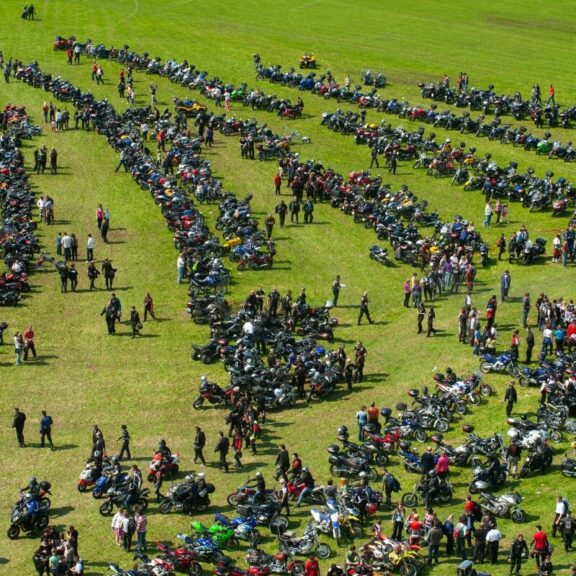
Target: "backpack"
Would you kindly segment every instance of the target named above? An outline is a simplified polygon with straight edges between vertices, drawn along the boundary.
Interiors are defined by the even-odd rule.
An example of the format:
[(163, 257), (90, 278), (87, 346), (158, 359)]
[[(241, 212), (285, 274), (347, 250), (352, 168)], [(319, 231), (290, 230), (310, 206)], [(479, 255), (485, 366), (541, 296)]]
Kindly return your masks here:
[(474, 519), (477, 522), (481, 521), (483, 516), (482, 510), (480, 506), (476, 503), (475, 503), (473, 508), (472, 511)]
[(399, 481), (398, 480), (398, 479), (391, 475), (389, 475), (386, 479), (386, 486), (389, 488), (394, 492), (398, 492), (401, 490), (401, 486)]
[(563, 498), (562, 501), (564, 503), (565, 511), (564, 510), (564, 515), (567, 515), (570, 511), (570, 506), (569, 501), (565, 498)]

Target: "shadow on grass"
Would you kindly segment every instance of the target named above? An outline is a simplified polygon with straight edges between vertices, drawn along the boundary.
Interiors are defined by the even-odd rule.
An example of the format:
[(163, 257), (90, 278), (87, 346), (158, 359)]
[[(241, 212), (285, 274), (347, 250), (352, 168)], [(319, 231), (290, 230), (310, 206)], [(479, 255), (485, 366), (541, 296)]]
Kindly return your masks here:
[(56, 518), (62, 517), (75, 510), (76, 509), (72, 506), (63, 506), (65, 507), (55, 508), (51, 508), (50, 511), (50, 516)]
[(0, 565), (2, 565), (6, 564), (10, 562), (10, 559), (6, 558), (0, 558)]
[(122, 244), (126, 244), (126, 241), (120, 240), (112, 241), (110, 240), (106, 243), (109, 245)]

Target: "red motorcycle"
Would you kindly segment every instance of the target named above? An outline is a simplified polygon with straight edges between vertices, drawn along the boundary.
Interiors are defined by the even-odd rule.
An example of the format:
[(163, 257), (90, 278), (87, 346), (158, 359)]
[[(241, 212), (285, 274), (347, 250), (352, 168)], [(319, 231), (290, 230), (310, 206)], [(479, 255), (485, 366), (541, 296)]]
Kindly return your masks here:
[(179, 453), (174, 453), (166, 458), (161, 454), (155, 453), (152, 458), (147, 475), (149, 482), (153, 482), (158, 471), (161, 471), (162, 477), (164, 479), (170, 479), (176, 476), (179, 470)]
[(175, 549), (171, 549), (161, 542), (157, 542), (156, 546), (161, 556), (171, 561), (175, 568), (176, 569), (184, 572), (191, 576), (202, 576), (202, 567), (197, 559), (198, 557), (196, 553), (185, 547), (180, 547)]
[(291, 576), (298, 576), (304, 573), (304, 562), (297, 560), (293, 560), (292, 556), (284, 552), (272, 555), (268, 555), (258, 548), (252, 548), (247, 555), (246, 559), (250, 567), (268, 568), (269, 572), (281, 574), (287, 574)]
[[(256, 492), (256, 488), (250, 486), (244, 485), (239, 487), (236, 491), (228, 495), (227, 500), (228, 504), (235, 507), (242, 504), (251, 503)], [(265, 502), (277, 502), (278, 500), (276, 491), (273, 489), (267, 489), (265, 492)]]
[(238, 270), (241, 271), (247, 268), (251, 268), (252, 270), (263, 269), (268, 269), (272, 267), (273, 263), (273, 257), (271, 254), (267, 254), (256, 252), (242, 257), (237, 267)]
[[(309, 493), (304, 497), (304, 502), (314, 505), (326, 505), (326, 499), (322, 486), (317, 486)], [(293, 499), (297, 499), (306, 486), (304, 482), (299, 482), (293, 483), (289, 481), (287, 485), (289, 496)]]
[[(205, 401), (207, 401), (211, 404), (218, 404), (223, 403), (230, 407), (234, 402), (234, 390), (231, 386), (224, 389), (214, 383), (207, 382), (201, 384), (199, 392), (200, 394), (193, 404), (193, 408), (198, 410), (202, 407)], [(227, 340), (220, 340), (217, 342), (223, 346), (227, 344)]]
[(220, 561), (212, 571), (215, 576), (268, 576), (271, 571), (269, 567), (265, 565), (263, 566), (249, 566), (247, 570), (242, 569), (232, 563), (229, 558), (225, 560)]

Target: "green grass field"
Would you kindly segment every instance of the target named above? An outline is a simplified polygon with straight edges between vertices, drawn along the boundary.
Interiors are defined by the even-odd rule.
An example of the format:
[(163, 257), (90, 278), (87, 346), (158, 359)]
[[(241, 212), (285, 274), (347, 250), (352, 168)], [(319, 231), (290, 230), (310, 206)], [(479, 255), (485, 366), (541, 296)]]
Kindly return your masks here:
[[(35, 145), (56, 146), (62, 168), (59, 176), (37, 175), (31, 179), (37, 194), (50, 194), (55, 200), (56, 225), (38, 229), (44, 250), (54, 255), (56, 233), (69, 231), (79, 236), (82, 257), (87, 233), (96, 233), (95, 210), (98, 203), (111, 208), (110, 245), (96, 244), (96, 259), (111, 258), (117, 270), (116, 291), (125, 310), (134, 303), (141, 310), (145, 292), (152, 292), (159, 321), (145, 324), (142, 339), (130, 340), (128, 325), (121, 325), (117, 338), (108, 338), (100, 313), (109, 296), (103, 289), (89, 293), (84, 261), (79, 263), (79, 293), (60, 295), (58, 276), (49, 268), (32, 276), (33, 290), (17, 309), (0, 309), (0, 319), (10, 323), (1, 352), (3, 424), (0, 428), (0, 517), (6, 530), (14, 496), (32, 474), (53, 482), (53, 524), (77, 526), (87, 575), (106, 574), (108, 561), (130, 568), (133, 556), (115, 547), (108, 520), (98, 515), (98, 504), (90, 495), (77, 492), (76, 483), (90, 450), (92, 424), (98, 424), (105, 434), (109, 453), (119, 449), (120, 424), (127, 423), (132, 435), (134, 460), (144, 470), (160, 437), (181, 453), (184, 471), (198, 470), (191, 462), (194, 425), (199, 424), (207, 431), (210, 454), (226, 413), (219, 408), (191, 409), (204, 367), (190, 360), (190, 345), (208, 340), (207, 328), (194, 325), (185, 313), (186, 287), (176, 285), (176, 250), (155, 202), (122, 172), (114, 173), (118, 158), (103, 138), (89, 132), (51, 133), (41, 116), (41, 104), (48, 94), (13, 81), (0, 84), (0, 104), (23, 104), (45, 133), (23, 148), (28, 169)], [(264, 62), (296, 66), (302, 52), (315, 52), (322, 71), (358, 80), (362, 69), (382, 70), (390, 80), (384, 94), (420, 103), (417, 82), (468, 71), (471, 86), (495, 85), (498, 92), (528, 91), (536, 81), (544, 88), (553, 81), (559, 104), (576, 104), (573, 76), (573, 52), (576, 12), (573, 2), (430, 1), (381, 2), (220, 0), (206, 3), (161, 0), (101, 2), (38, 1), (38, 21), (20, 20), (21, 2), (7, 1), (0, 6), (0, 49), (6, 57), (39, 61), (42, 68), (112, 101), (119, 111), (127, 105), (117, 98), (118, 64), (103, 61), (106, 84), (98, 87), (91, 81), (89, 61), (68, 67), (65, 54), (51, 50), (55, 34), (117, 46), (127, 44), (136, 51), (191, 62), (226, 80), (255, 85), (252, 54), (259, 51)], [(311, 303), (322, 304), (330, 295), (330, 284), (337, 273), (347, 286), (341, 294), (336, 337), (349, 351), (360, 338), (369, 350), (366, 382), (323, 403), (272, 414), (256, 457), (246, 456), (244, 470), (225, 476), (212, 464), (206, 468), (208, 479), (218, 485), (210, 511), (228, 511), (225, 496), (259, 468), (271, 483), (276, 447), (280, 441), (301, 454), (319, 483), (328, 479), (327, 451), (341, 422), (355, 430), (354, 416), (361, 404), (396, 405), (410, 388), (430, 385), (432, 374), (450, 365), (458, 372), (477, 369), (477, 360), (456, 340), (457, 314), (464, 295), (439, 299), (437, 313), (438, 338), (416, 337), (416, 313), (402, 308), (402, 282), (413, 273), (405, 264), (387, 270), (367, 258), (376, 236), (328, 205), (318, 205), (313, 226), (288, 226), (277, 233), (277, 266), (267, 272), (232, 272), (234, 280), (227, 297), (236, 306), (256, 287), (298, 290), (305, 285)], [(311, 138), (312, 144), (297, 147), (302, 158), (315, 158), (343, 173), (369, 167), (369, 150), (320, 127), (321, 112), (334, 110), (338, 104), (304, 93), (306, 118), (289, 124), (269, 113), (254, 113), (234, 103), (231, 110), (240, 118), (254, 117), (281, 134), (293, 129)], [(205, 153), (228, 191), (254, 194), (253, 210), (260, 219), (276, 205), (272, 182), (275, 163), (241, 161), (237, 139), (216, 135), (216, 146)], [(574, 265), (563, 268), (546, 260), (525, 268), (512, 264), (512, 302), (498, 307), (499, 349), (507, 348), (513, 329), (520, 323), (520, 296), (527, 291), (572, 298)], [(481, 226), (484, 198), (401, 164), (395, 177), (382, 173), (396, 190), (404, 182), (448, 219), (457, 212)], [(576, 502), (575, 488), (557, 470), (568, 443), (557, 446), (553, 472), (511, 485), (523, 493), (530, 522), (521, 528), (501, 520), (505, 550), (519, 530), (531, 535), (538, 520), (548, 528), (554, 513), (554, 497), (561, 492)], [(569, 215), (553, 220), (548, 212), (533, 214), (512, 203), (509, 224), (482, 232), (495, 252), (496, 238), (525, 222), (533, 236), (544, 235), (550, 244), (554, 233), (566, 225)], [(540, 175), (549, 169), (576, 181), (576, 167), (481, 139), (473, 144), (500, 162), (516, 160), (521, 171), (532, 165)], [(492, 376), (485, 378), (498, 392), (466, 419), (482, 435), (507, 430), (502, 393), (507, 378)], [(37, 537), (9, 541), (4, 533), (0, 550), (0, 574), (30, 575)], [(163, 516), (150, 504), (148, 541), (174, 541), (175, 533), (188, 531), (190, 518), (175, 515)], [(163, 79), (137, 74), (135, 88), (138, 104), (147, 105), (149, 83), (157, 83), (160, 108), (171, 107), (173, 97), (199, 97)], [(31, 323), (36, 328), (39, 359), (16, 368), (10, 337)], [(495, 263), (479, 272), (473, 303), (482, 311), (491, 293), (498, 293), (499, 278), (506, 265)], [(54, 417), (56, 452), (40, 451), (37, 425), (42, 408)], [(471, 471), (455, 472), (456, 498), (451, 506), (439, 508), (439, 517), (460, 512)], [(27, 414), (26, 449), (19, 450), (11, 427), (12, 407), (18, 406)], [(366, 289), (372, 297), (373, 326), (356, 327), (359, 298)], [(537, 391), (520, 389), (518, 411), (530, 412), (536, 408)], [(573, 559), (557, 541), (554, 559), (559, 573), (566, 573)], [(297, 91), (261, 83), (263, 91), (296, 99)], [(402, 470), (396, 457), (391, 469), (408, 489), (414, 480)], [(291, 525), (297, 530), (309, 520), (307, 508), (294, 512)], [(220, 364), (206, 369), (209, 376), (224, 385), (227, 377)], [(442, 558), (439, 570), (455, 571), (458, 560)], [(574, 140), (574, 131), (554, 130), (561, 141)], [(451, 443), (463, 438), (458, 425), (446, 436)], [(504, 561), (486, 571), (498, 575), (508, 573)], [(218, 207), (210, 205), (203, 210), (213, 221)], [(379, 123), (381, 115), (371, 111), (367, 120)], [(535, 573), (532, 562), (523, 573)], [(389, 513), (379, 515), (388, 526)]]

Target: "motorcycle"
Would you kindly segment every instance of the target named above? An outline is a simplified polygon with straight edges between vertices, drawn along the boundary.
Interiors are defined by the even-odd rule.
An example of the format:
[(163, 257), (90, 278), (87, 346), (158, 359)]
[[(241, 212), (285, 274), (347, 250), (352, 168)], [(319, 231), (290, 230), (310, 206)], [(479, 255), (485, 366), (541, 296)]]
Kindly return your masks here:
[(445, 481), (441, 482), (433, 494), (429, 493), (428, 483), (420, 481), (415, 484), (412, 492), (406, 493), (402, 496), (402, 503), (404, 506), (412, 508), (418, 506), (419, 499), (424, 502), (437, 502), (446, 504), (451, 502), (453, 495), (453, 490), (451, 482)]
[(270, 573), (270, 568), (267, 566), (249, 566), (247, 570), (242, 569), (233, 564), (231, 560), (227, 559), (219, 562), (211, 572), (216, 576), (268, 576)]
[(209, 562), (215, 565), (227, 557), (225, 556), (210, 538), (197, 538), (195, 539), (185, 534), (178, 533), (175, 537), (184, 543), (184, 550), (187, 550), (191, 557), (195, 560), (201, 562)]
[[(316, 486), (305, 496), (303, 500), (306, 504), (317, 505), (322, 505), (326, 503), (326, 498), (324, 494), (322, 486)], [(301, 483), (293, 483), (289, 481), (287, 484), (287, 488), (290, 496), (294, 498), (298, 498), (305, 487), (305, 484)]]
[(430, 439), (437, 445), (439, 449), (445, 452), (448, 457), (451, 464), (459, 466), (463, 466), (467, 464), (471, 456), (471, 451), (469, 447), (465, 445), (462, 445), (455, 447), (445, 443), (441, 434), (435, 434)]
[(254, 517), (258, 525), (268, 526), (273, 522), (277, 525), (282, 527), (283, 531), (287, 529), (289, 525), (289, 521), (287, 517), (279, 514), (280, 504), (276, 502), (271, 502), (254, 506), (240, 505), (237, 507), (237, 511), (240, 516), (247, 518)]
[[(256, 488), (245, 484), (241, 486), (234, 492), (228, 495), (227, 500), (228, 504), (234, 507), (243, 504), (250, 504), (252, 501), (256, 492)], [(275, 489), (266, 489), (264, 499), (265, 497), (265, 502), (275, 503), (279, 501)]]
[(376, 481), (378, 476), (376, 470), (371, 466), (365, 458), (354, 457), (344, 453), (340, 453), (340, 449), (337, 445), (333, 445), (328, 448), (329, 454), (330, 472), (333, 476), (337, 476), (341, 477), (345, 476), (356, 477), (360, 472), (365, 472), (371, 481)]
[(170, 487), (160, 505), (159, 510), (161, 514), (169, 514), (173, 509), (177, 512), (190, 513), (193, 511), (204, 513), (210, 504), (209, 494), (215, 492), (215, 485), (207, 483), (205, 488), (199, 493), (192, 476), (187, 476), (187, 482), (177, 484)]
[(491, 474), (490, 470), (484, 468), (480, 465), (473, 468), (473, 477), (469, 487), (469, 492), (473, 494), (485, 491), (491, 489), (497, 489), (503, 485), (506, 480), (507, 471), (506, 470), (506, 466), (501, 464), (495, 474)]
[(199, 392), (200, 394), (193, 404), (193, 408), (198, 410), (202, 407), (205, 401), (207, 401), (211, 404), (217, 404), (224, 403), (227, 405), (231, 405), (230, 397), (232, 392), (232, 388), (223, 389), (215, 383), (206, 382), (201, 384)]
[(377, 245), (373, 245), (370, 249), (370, 253), (369, 255), (371, 259), (376, 261), (387, 266), (391, 266), (391, 263), (388, 257), (388, 250)]
[[(576, 458), (569, 458), (568, 454), (566, 453), (560, 467), (563, 475), (567, 477), (572, 477), (572, 478), (576, 477)], [(574, 450), (576, 456), (576, 442), (572, 442), (572, 447)]]
[[(125, 490), (116, 488), (110, 488), (105, 495), (106, 501), (99, 507), (99, 513), (104, 516), (112, 514), (114, 507), (121, 508), (125, 506), (125, 502), (128, 494)], [(132, 498), (132, 504), (137, 506), (143, 512), (148, 508), (148, 498), (150, 491), (146, 488), (138, 491), (138, 494)]]
[(520, 374), (520, 369), (509, 352), (505, 352), (496, 357), (489, 354), (482, 355), (482, 359), (480, 362), (480, 369), (482, 373), (499, 372), (506, 372), (516, 379)]
[(517, 492), (496, 496), (486, 492), (481, 492), (480, 495), (483, 500), (479, 503), (482, 509), (496, 516), (503, 517), (510, 517), (515, 523), (523, 523), (526, 519), (526, 514), (523, 509), (519, 506), (523, 499), (521, 495)]
[(215, 521), (223, 526), (234, 528), (234, 535), (240, 540), (244, 540), (249, 542), (251, 546), (257, 546), (261, 539), (260, 533), (256, 530), (257, 522), (253, 516), (246, 518), (242, 517), (231, 519), (219, 513), (215, 513)]
[(246, 559), (247, 563), (251, 567), (261, 568), (268, 567), (271, 573), (286, 574), (290, 576), (301, 576), (304, 572), (304, 562), (297, 560), (293, 560), (291, 555), (284, 552), (272, 555), (269, 555), (257, 548), (249, 549)]
[(529, 452), (519, 473), (520, 478), (526, 478), (531, 472), (539, 472), (543, 474), (548, 471), (552, 464), (552, 459), (553, 455), (552, 450), (546, 443), (540, 443), (537, 447)]
[(183, 547), (172, 549), (161, 542), (157, 542), (156, 547), (162, 557), (169, 559), (175, 568), (187, 573), (190, 576), (201, 576), (203, 571), (202, 567), (197, 560), (198, 556), (187, 548)]
[(220, 549), (225, 548), (229, 551), (237, 551), (239, 548), (239, 542), (234, 533), (234, 529), (231, 527), (222, 525), (217, 523), (208, 528), (198, 521), (191, 521), (191, 527), (199, 538), (210, 538)]
[(7, 534), (10, 539), (15, 539), (19, 537), (20, 532), (29, 533), (36, 531), (42, 532), (49, 525), (49, 518), (46, 510), (40, 509), (35, 513), (32, 522), (28, 512), (25, 507), (19, 506), (15, 506), (11, 513), (10, 524)]
[(321, 559), (326, 559), (330, 557), (332, 553), (331, 547), (327, 544), (319, 542), (317, 530), (309, 526), (305, 529), (302, 537), (296, 537), (293, 532), (286, 532), (279, 537), (279, 552), (291, 555), (308, 555), (313, 553)]
[(152, 458), (147, 475), (148, 481), (150, 482), (154, 482), (157, 472), (160, 471), (164, 480), (175, 477), (179, 471), (179, 453), (174, 453), (167, 457), (166, 457), (161, 454), (155, 453)]

